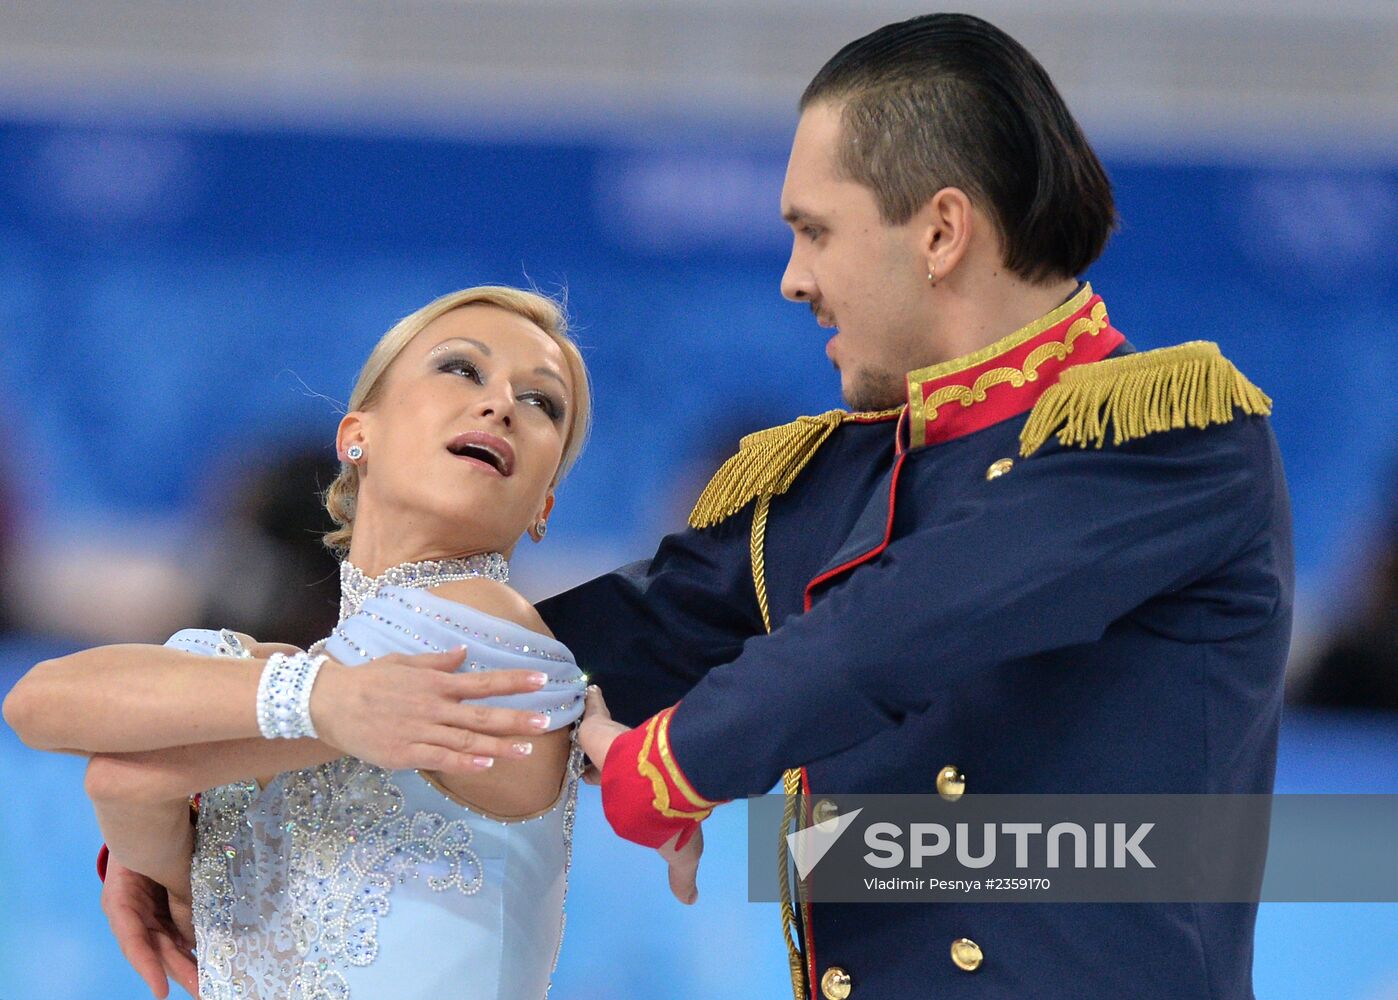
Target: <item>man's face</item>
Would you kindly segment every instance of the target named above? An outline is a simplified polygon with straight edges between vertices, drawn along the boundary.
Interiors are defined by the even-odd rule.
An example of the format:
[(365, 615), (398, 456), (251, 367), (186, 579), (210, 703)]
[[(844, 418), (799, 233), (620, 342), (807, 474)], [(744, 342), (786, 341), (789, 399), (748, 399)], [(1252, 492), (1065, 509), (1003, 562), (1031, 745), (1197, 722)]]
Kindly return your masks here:
[(930, 338), (925, 254), (919, 252), (918, 241), (925, 227), (915, 221), (894, 227), (882, 221), (873, 193), (866, 186), (840, 176), (837, 157), (842, 135), (839, 105), (815, 104), (803, 113), (795, 134), (781, 199), (782, 215), (793, 230), (793, 248), (781, 285), (785, 298), (810, 305), (822, 327), (837, 328), (825, 351), (840, 373), (845, 402), (855, 410), (885, 409), (905, 401), (904, 375), (924, 363)]

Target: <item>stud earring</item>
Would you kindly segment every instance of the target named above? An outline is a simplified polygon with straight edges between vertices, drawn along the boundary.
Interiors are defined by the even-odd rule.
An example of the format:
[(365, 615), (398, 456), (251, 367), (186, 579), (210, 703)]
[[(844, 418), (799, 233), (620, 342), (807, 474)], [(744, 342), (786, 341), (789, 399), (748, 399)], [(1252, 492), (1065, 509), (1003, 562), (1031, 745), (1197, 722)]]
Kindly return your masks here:
[(358, 444), (353, 444), (347, 449), (346, 454), (348, 458), (352, 463), (357, 462), (363, 457), (364, 452), (362, 447)]
[(927, 277), (929, 283), (934, 285), (936, 280), (935, 271), (935, 266), (929, 265)]

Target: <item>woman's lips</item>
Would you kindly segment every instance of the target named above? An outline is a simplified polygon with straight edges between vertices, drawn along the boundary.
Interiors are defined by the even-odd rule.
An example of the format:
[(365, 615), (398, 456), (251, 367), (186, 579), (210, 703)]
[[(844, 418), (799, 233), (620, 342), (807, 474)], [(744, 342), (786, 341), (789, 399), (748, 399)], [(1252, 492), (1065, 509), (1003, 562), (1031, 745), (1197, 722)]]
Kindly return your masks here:
[(470, 431), (456, 436), (447, 445), (447, 450), (459, 459), (481, 466), (504, 478), (512, 474), (516, 460), (514, 450), (508, 442), (498, 436), (478, 431)]
[(474, 466), (486, 471), (499, 478), (504, 478), (504, 474), (494, 465), (489, 462), (467, 455), (454, 455), (457, 460), (466, 464)]

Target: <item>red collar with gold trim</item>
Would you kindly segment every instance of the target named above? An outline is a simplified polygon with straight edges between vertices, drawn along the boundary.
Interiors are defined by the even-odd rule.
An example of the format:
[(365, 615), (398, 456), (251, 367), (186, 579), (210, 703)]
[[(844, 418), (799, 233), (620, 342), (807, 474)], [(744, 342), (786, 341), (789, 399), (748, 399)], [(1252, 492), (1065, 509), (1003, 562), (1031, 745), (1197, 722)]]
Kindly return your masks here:
[(1104, 301), (1086, 284), (1069, 301), (1034, 322), (977, 352), (907, 374), (909, 449), (946, 442), (1028, 411), (1047, 388), (1055, 384), (1063, 371), (1069, 367), (1101, 360), (1124, 342), (1124, 335), (1110, 326)]

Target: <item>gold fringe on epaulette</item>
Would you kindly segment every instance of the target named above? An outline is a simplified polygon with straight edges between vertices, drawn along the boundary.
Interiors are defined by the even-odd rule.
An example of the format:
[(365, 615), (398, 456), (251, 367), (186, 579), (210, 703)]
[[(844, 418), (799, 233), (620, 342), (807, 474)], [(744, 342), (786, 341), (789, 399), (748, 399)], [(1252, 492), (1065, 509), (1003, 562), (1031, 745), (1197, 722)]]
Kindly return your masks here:
[(1248, 414), (1271, 414), (1271, 399), (1242, 375), (1213, 342), (1195, 341), (1172, 347), (1113, 358), (1068, 369), (1039, 399), (1021, 433), (1021, 456), (1028, 457), (1055, 434), (1060, 444), (1103, 447), (1110, 426), (1114, 445), (1160, 432), (1187, 427), (1201, 428), (1233, 421), (1236, 408)]
[(803, 416), (790, 423), (749, 434), (741, 439), (739, 451), (717, 471), (697, 501), (689, 519), (689, 524), (696, 529), (711, 527), (731, 516), (760, 495), (779, 495), (785, 492), (828, 436), (848, 415), (845, 411), (833, 410), (816, 416)]

